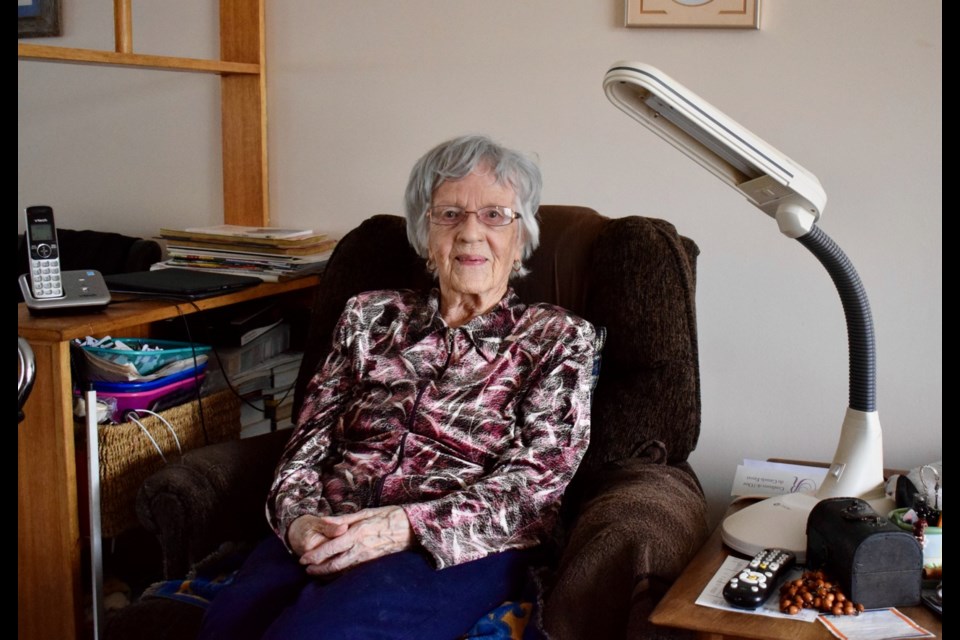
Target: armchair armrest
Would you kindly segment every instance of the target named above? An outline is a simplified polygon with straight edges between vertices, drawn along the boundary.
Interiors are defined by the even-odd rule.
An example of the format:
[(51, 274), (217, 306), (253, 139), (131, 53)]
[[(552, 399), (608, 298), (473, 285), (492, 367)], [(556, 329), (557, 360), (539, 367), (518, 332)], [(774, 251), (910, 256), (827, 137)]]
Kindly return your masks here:
[(185, 454), (180, 462), (170, 464), (148, 478), (141, 488), (137, 498), (137, 514), (144, 527), (158, 537), (162, 550), (164, 579), (183, 577), (192, 565), (212, 552), (224, 541), (255, 541), (269, 533), (264, 514), (264, 502), (276, 465), (290, 432), (279, 431), (248, 439), (225, 442), (196, 449)]
[(681, 573), (708, 535), (705, 498), (694, 474), (685, 463), (678, 465), (653, 464), (639, 459), (627, 459), (603, 466), (589, 484), (596, 488), (593, 497), (584, 502), (575, 520), (561, 559), (554, 586), (544, 606), (543, 625), (549, 634), (558, 638), (599, 637), (649, 637), (653, 627), (646, 619), (674, 579)]

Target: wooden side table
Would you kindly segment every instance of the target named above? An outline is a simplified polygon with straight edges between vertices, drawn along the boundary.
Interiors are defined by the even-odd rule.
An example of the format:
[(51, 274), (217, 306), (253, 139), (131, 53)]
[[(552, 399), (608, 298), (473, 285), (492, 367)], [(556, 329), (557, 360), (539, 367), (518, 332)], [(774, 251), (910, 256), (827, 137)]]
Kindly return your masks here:
[(306, 278), (278, 283), (266, 283), (236, 293), (180, 304), (167, 301), (121, 301), (100, 313), (39, 317), (30, 315), (24, 303), (18, 306), (18, 334), (29, 341), (36, 358), (36, 378), (32, 392), (24, 408), (26, 418), (18, 427), (18, 635), (21, 639), (69, 639), (83, 636), (86, 628), (83, 618), (84, 584), (81, 579), (81, 557), (85, 544), (81, 533), (75, 454), (69, 343), (73, 338), (111, 334), (129, 337), (150, 336), (151, 325), (160, 321), (255, 300), (282, 299), (293, 306), (309, 305), (318, 281), (316, 275)]
[[(809, 623), (801, 621), (760, 616), (705, 607), (694, 603), (728, 555), (737, 555), (747, 559), (723, 544), (719, 525), (711, 536), (664, 597), (649, 618), (655, 625), (695, 631), (698, 638), (714, 640), (722, 639), (745, 638), (764, 640), (829, 640), (835, 637), (819, 622)], [(919, 625), (942, 638), (942, 622), (932, 611), (921, 605), (911, 607), (899, 607), (900, 611)]]

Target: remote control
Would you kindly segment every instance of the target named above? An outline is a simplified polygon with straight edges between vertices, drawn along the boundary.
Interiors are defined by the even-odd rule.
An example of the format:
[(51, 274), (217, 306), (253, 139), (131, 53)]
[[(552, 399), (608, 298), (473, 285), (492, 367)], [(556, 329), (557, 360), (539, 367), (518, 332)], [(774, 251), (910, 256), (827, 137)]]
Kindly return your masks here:
[(773, 592), (779, 579), (795, 564), (795, 555), (789, 551), (778, 549), (766, 549), (756, 554), (744, 568), (730, 579), (723, 589), (723, 596), (732, 606), (748, 609), (755, 609), (764, 603)]

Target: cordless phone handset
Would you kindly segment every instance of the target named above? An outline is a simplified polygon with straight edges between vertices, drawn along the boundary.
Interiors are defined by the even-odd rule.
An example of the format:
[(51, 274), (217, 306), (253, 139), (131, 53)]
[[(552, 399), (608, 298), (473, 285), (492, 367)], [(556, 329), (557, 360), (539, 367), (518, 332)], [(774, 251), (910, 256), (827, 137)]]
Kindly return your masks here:
[(29, 274), (32, 296), (37, 299), (49, 299), (63, 297), (63, 286), (61, 278), (60, 257), (57, 235), (52, 207), (46, 206), (31, 206), (26, 208), (26, 237), (29, 249)]

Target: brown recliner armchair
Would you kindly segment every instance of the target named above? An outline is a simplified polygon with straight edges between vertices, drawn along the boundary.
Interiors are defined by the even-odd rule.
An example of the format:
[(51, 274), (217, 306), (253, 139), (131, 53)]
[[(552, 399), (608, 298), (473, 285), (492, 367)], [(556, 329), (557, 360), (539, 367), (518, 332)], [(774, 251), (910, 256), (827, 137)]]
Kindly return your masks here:
[[(700, 424), (700, 393), (694, 301), (696, 245), (664, 221), (633, 216), (613, 220), (581, 207), (543, 206), (540, 210), (542, 244), (528, 263), (532, 274), (512, 283), (522, 300), (556, 303), (607, 329), (600, 376), (593, 398), (591, 445), (565, 497), (562, 522), (558, 528), (556, 566), (545, 582), (542, 622), (546, 631), (555, 638), (637, 638), (655, 633), (647, 618), (661, 595), (701, 545), (707, 533), (706, 506), (700, 486), (686, 459), (697, 443)], [(146, 481), (137, 502), (142, 523), (161, 539), (166, 577), (179, 577), (224, 540), (254, 539), (268, 534), (262, 506), (276, 461), (289, 431), (193, 450)], [(420, 287), (431, 285), (423, 263), (407, 244), (403, 218), (374, 215), (342, 239), (330, 261), (317, 291), (306, 351), (295, 394), (298, 407), (308, 379), (329, 350), (333, 327), (347, 299), (361, 290)]]

